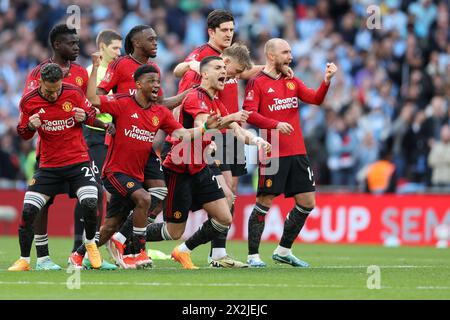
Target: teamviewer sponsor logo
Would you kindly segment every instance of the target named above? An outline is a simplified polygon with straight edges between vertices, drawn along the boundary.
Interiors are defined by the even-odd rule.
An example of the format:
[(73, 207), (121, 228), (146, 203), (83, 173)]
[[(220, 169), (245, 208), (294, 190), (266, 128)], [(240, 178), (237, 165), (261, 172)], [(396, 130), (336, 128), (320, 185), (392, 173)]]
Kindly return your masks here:
[(70, 128), (74, 127), (75, 123), (75, 119), (73, 117), (63, 120), (43, 120), (42, 130), (47, 131), (54, 132), (59, 131), (63, 131)]
[(151, 132), (143, 129), (141, 129), (134, 125), (132, 125), (132, 129), (124, 129), (125, 136), (134, 139), (139, 140), (145, 142), (153, 142), (155, 136), (155, 132)]
[(298, 98), (296, 97), (292, 97), (283, 99), (274, 98), (274, 103), (275, 104), (269, 105), (269, 109), (271, 112), (276, 111), (284, 110), (287, 109), (298, 108)]

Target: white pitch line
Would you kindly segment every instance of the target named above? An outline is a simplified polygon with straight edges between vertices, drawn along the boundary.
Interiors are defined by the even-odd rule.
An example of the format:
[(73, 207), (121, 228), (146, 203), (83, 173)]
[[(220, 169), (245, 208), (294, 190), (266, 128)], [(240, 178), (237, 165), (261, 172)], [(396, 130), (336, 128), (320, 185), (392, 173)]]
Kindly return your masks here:
[[(276, 263), (275, 267), (281, 267), (285, 269), (299, 270), (318, 269), (358, 269), (367, 268), (370, 266), (375, 265), (381, 268), (388, 269), (409, 269), (432, 268), (450, 268), (450, 265), (378, 265), (374, 263), (370, 265), (337, 265), (311, 266), (308, 268), (293, 268), (285, 264), (280, 263)], [(159, 270), (183, 270), (177, 267), (156, 267), (146, 271), (150, 272)], [(200, 267), (201, 270), (223, 270), (220, 268), (215, 269), (207, 267)], [(247, 268), (244, 270), (268, 270), (267, 268)], [(0, 269), (0, 273), (8, 271), (6, 269)], [(92, 270), (80, 270), (85, 272), (89, 272)], [(48, 272), (56, 272), (54, 271), (45, 271)], [(63, 268), (60, 272), (65, 270)], [(112, 270), (111, 273), (115, 273)], [(36, 271), (35, 269), (31, 271)], [(269, 270), (272, 270), (270, 267)]]
[[(366, 289), (363, 287), (355, 286), (333, 285), (297, 284), (299, 285), (278, 284), (258, 283), (260, 284), (237, 283), (178, 283), (156, 282), (81, 282), (80, 285), (89, 286), (152, 286), (157, 287), (161, 286), (188, 287), (246, 287), (250, 288), (255, 287), (265, 287), (272, 288), (276, 287), (281, 288), (337, 288), (349, 289), (351, 288), (360, 289)], [(400, 287), (382, 286), (381, 289), (398, 290), (445, 290), (443, 291), (450, 290), (450, 286), (428, 286), (406, 287)], [(55, 285), (59, 286), (66, 285), (66, 282), (46, 282), (42, 281), (34, 282), (27, 281), (9, 282), (0, 281), (0, 285)]]

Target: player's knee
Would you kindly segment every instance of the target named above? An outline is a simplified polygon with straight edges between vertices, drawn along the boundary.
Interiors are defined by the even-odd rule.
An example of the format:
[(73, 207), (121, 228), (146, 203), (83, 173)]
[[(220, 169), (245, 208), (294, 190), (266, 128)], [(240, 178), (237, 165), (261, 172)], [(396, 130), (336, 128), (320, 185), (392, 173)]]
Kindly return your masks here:
[(86, 186), (79, 188), (77, 191), (77, 196), (79, 200), (79, 202), (82, 208), (89, 211), (95, 211), (97, 210), (98, 200), (98, 188), (94, 186)]
[(23, 209), (22, 214), (23, 222), (27, 224), (27, 223), (31, 223), (33, 222), (35, 217), (39, 212), (45, 205), (47, 201), (43, 195), (39, 193), (35, 192), (27, 191), (25, 195)]
[(315, 197), (310, 197), (306, 199), (302, 199), (302, 201), (296, 201), (296, 204), (301, 206), (305, 208), (311, 209), (312, 210), (315, 206), (316, 204)]
[(24, 223), (28, 225), (31, 225), (33, 222), (40, 209), (36, 206), (32, 204), (28, 203), (24, 203), (22, 214), (22, 218)]
[(81, 207), (86, 210), (91, 211), (95, 211), (97, 210), (98, 200), (97, 198), (85, 198), (80, 201), (80, 203)]
[(169, 233), (171, 238), (173, 239), (171, 240), (177, 240), (181, 238), (184, 233), (184, 230), (176, 229), (171, 229), (173, 230), (168, 230)]
[(137, 198), (135, 202), (136, 206), (136, 207), (145, 208), (148, 210), (149, 207), (150, 209), (151, 201), (151, 200), (149, 196), (141, 196), (137, 197)]
[(228, 227), (231, 226), (232, 222), (232, 216), (230, 212), (228, 214), (220, 217), (215, 218), (220, 224)]

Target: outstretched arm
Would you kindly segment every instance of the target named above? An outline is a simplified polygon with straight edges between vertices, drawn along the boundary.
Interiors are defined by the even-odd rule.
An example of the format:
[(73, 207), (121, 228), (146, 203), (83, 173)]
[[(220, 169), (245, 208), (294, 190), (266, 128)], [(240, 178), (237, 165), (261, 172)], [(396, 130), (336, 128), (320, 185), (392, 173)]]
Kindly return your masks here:
[(228, 128), (232, 129), (234, 134), (237, 138), (239, 140), (243, 142), (248, 145), (255, 145), (259, 148), (257, 149), (262, 149), (267, 153), (271, 152), (271, 147), (270, 143), (269, 143), (262, 138), (255, 135), (251, 132), (248, 130), (244, 129), (235, 122), (231, 123)]

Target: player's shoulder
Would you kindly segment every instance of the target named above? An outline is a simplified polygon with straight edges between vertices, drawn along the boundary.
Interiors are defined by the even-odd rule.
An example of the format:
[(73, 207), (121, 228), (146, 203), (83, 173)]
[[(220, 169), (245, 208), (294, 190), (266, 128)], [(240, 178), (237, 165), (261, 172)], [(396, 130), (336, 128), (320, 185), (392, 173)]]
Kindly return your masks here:
[(108, 65), (108, 69), (113, 70), (113, 71), (116, 70), (125, 63), (132, 61), (132, 58), (128, 55), (124, 55), (119, 57), (113, 61)]
[(251, 88), (265, 81), (267, 81), (267, 76), (264, 72), (260, 71), (259, 73), (249, 80), (247, 84), (247, 88)]
[(37, 88), (39, 87), (35, 88), (23, 95), (20, 101), (20, 106), (24, 107), (28, 106), (26, 105), (35, 98), (38, 97), (40, 97), (38, 89), (40, 88)]
[(132, 96), (128, 94), (124, 93), (115, 93), (117, 94), (109, 95), (107, 96), (114, 98), (116, 100), (127, 100), (132, 99)]
[(63, 93), (61, 94), (68, 95), (75, 95), (83, 97), (85, 97), (84, 93), (81, 89), (81, 88), (75, 85), (68, 83), (62, 83), (62, 87)]
[(71, 62), (71, 65), (70, 65), (73, 69), (78, 71), (81, 72), (87, 72), (86, 68), (79, 64), (75, 62)]

